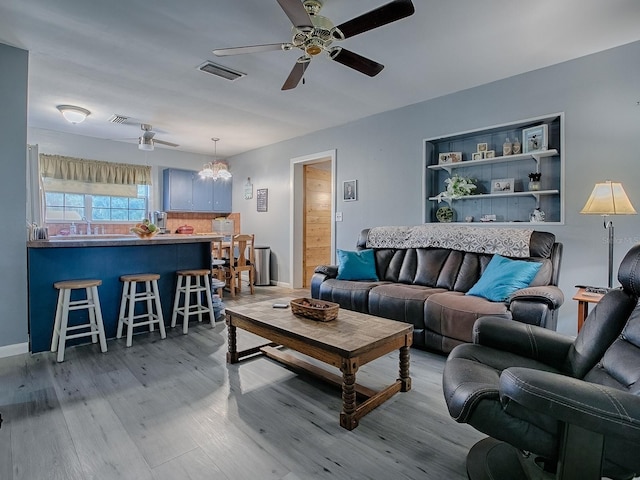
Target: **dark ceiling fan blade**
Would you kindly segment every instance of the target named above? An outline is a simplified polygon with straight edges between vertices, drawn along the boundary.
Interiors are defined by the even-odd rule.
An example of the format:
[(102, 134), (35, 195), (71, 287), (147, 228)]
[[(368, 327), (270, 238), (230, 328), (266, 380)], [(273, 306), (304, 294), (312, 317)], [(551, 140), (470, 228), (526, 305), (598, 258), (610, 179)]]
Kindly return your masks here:
[(344, 65), (371, 77), (374, 77), (384, 69), (384, 65), (378, 63), (372, 60), (340, 47), (336, 47), (330, 51), (330, 58)]
[(269, 44), (250, 46), (235, 47), (220, 49), (213, 50), (213, 53), (217, 56), (229, 56), (234, 55), (256, 53), (268, 51), (283, 50), (287, 49), (289, 44), (285, 43), (280, 43), (276, 44)]
[(296, 62), (288, 77), (280, 90), (287, 90), (295, 88), (303, 77), (306, 70), (309, 64), (309, 60), (304, 62)]
[(342, 39), (351, 37), (382, 26), (412, 15), (416, 11), (411, 0), (396, 0), (350, 20), (336, 27), (336, 30), (333, 35), (337, 39)]
[(312, 30), (313, 25), (309, 15), (300, 0), (277, 0), (279, 4), (294, 26), (302, 30)]

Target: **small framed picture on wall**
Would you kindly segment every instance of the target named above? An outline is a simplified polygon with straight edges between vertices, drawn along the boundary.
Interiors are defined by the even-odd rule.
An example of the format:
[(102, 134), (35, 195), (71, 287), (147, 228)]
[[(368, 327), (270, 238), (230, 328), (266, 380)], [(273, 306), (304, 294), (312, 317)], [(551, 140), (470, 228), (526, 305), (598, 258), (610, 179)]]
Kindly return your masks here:
[(357, 201), (357, 180), (343, 181), (343, 201)]

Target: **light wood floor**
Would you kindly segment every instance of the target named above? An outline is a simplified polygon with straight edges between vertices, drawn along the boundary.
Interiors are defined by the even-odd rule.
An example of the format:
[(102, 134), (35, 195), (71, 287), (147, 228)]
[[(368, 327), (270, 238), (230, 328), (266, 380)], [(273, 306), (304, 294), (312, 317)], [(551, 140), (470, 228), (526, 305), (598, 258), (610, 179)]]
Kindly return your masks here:
[[(23, 355), (0, 359), (0, 409), (5, 421), (0, 430), (0, 480), (152, 479), (157, 480), (208, 479), (234, 480), (379, 479), (466, 479), (464, 460), (469, 447), (483, 436), (469, 426), (456, 424), (447, 413), (440, 384), (444, 357), (412, 348), (411, 358), (412, 391), (398, 394), (362, 419), (359, 427), (350, 432), (339, 426), (340, 391), (311, 378), (294, 373), (267, 358), (256, 358), (234, 365), (226, 365), (226, 326), (191, 323), (188, 335), (182, 335), (180, 326), (169, 330), (164, 341), (156, 333), (135, 335), (132, 348), (125, 348), (124, 339), (108, 341), (108, 353), (101, 354), (97, 346), (82, 346), (66, 350), (65, 363), (57, 364), (53, 354)], [(358, 382), (374, 388), (396, 379), (399, 359), (394, 353), (360, 368)], [(291, 290), (274, 287), (257, 287), (254, 296), (244, 291), (233, 301), (225, 297), (226, 306), (290, 294)], [(239, 331), (239, 346), (260, 343), (260, 339)]]

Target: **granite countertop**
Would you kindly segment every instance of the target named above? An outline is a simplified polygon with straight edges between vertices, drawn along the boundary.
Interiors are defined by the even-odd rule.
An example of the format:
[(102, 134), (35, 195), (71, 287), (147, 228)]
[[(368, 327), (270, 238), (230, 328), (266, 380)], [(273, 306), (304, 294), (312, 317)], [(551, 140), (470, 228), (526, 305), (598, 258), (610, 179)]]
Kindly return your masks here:
[(196, 243), (201, 243), (219, 240), (222, 236), (212, 233), (201, 233), (199, 234), (158, 234), (152, 238), (142, 239), (134, 235), (89, 235), (57, 236), (51, 237), (47, 240), (35, 240), (27, 242), (27, 248), (58, 248), (81, 247), (107, 247), (130, 246), (141, 246), (159, 244)]

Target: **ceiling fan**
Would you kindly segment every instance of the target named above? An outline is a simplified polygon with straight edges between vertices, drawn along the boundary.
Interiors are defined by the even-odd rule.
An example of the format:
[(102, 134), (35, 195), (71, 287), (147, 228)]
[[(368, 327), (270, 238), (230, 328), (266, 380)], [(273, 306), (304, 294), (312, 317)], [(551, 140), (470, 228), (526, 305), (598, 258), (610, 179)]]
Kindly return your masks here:
[(338, 46), (332, 46), (333, 42), (343, 40), (412, 15), (415, 11), (411, 0), (396, 0), (377, 8), (336, 26), (327, 18), (318, 14), (323, 6), (322, 0), (277, 0), (283, 10), (293, 24), (291, 41), (286, 43), (270, 44), (217, 49), (212, 52), (217, 56), (225, 56), (279, 50), (289, 51), (296, 47), (305, 53), (298, 59), (282, 87), (282, 91), (295, 88), (302, 78), (313, 57), (325, 51), (331, 59), (371, 77), (381, 72), (384, 66), (372, 60)]
[(153, 151), (154, 147), (156, 143), (173, 147), (178, 147), (179, 145), (174, 143), (156, 139), (154, 137), (156, 133), (152, 131), (152, 125), (148, 124), (142, 123), (141, 128), (143, 131), (142, 135), (138, 138), (138, 149), (148, 151)]

